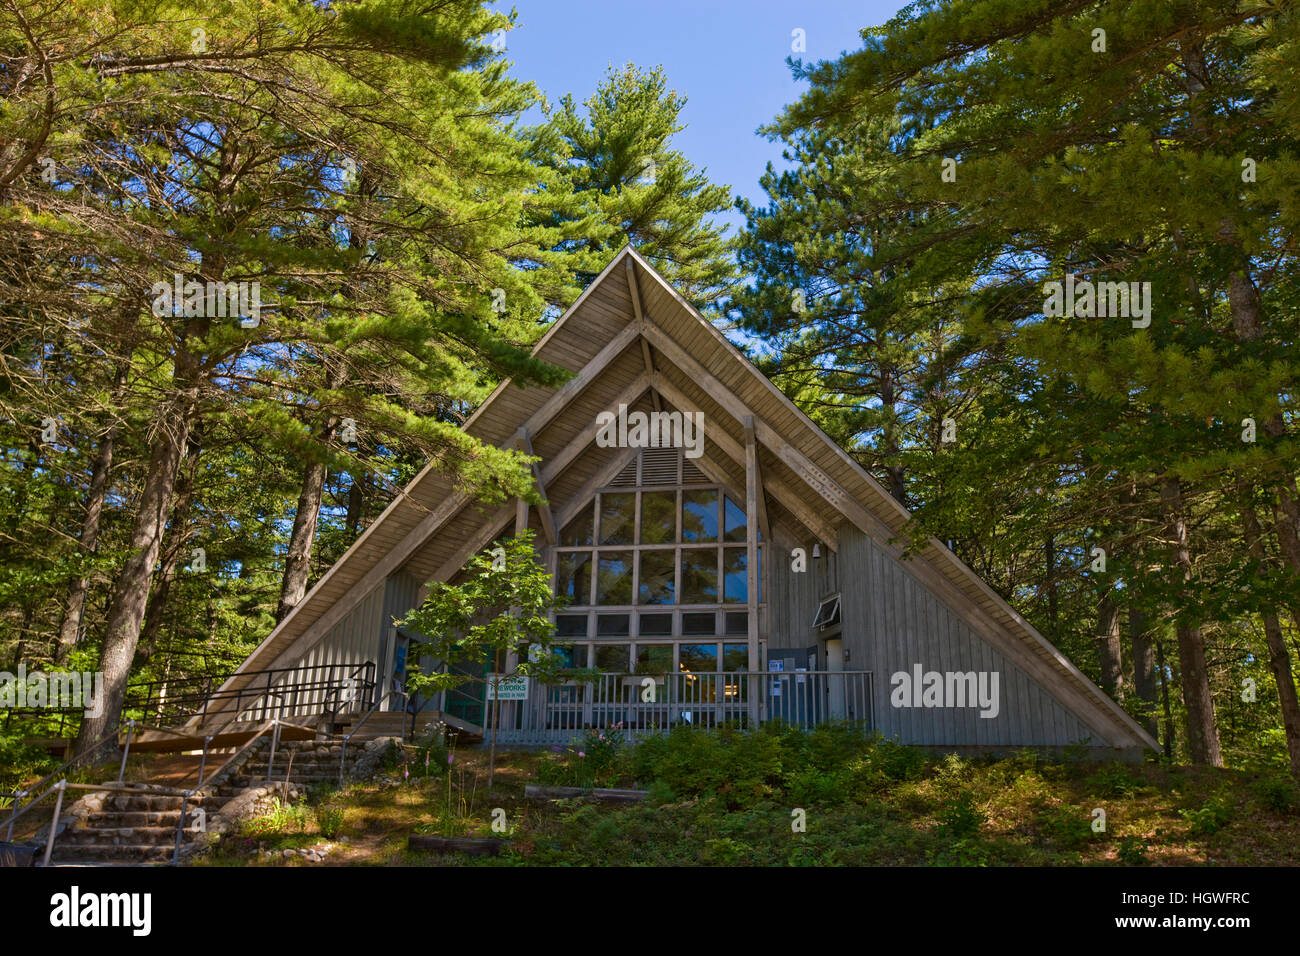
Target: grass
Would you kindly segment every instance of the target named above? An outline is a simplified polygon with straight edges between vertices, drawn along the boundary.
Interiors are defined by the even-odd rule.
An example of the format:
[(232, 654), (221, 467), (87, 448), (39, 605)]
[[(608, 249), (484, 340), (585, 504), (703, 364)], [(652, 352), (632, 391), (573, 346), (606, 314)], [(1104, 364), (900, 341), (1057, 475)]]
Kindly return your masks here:
[[(1196, 865), (1295, 865), (1300, 859), (1300, 801), (1290, 779), (1238, 771), (1153, 764), (1135, 766), (1078, 761), (1046, 762), (1028, 753), (1000, 759), (963, 760), (872, 741), (833, 729), (814, 732), (707, 733), (696, 729), (628, 749), (615, 740), (599, 772), (582, 767), (577, 752), (499, 752), (495, 785), (486, 788), (486, 752), (459, 752), (450, 768), (432, 768), (426, 778), (421, 760), (389, 770), (388, 776), (327, 798), (344, 843), (329, 858), (332, 865), (779, 865), (1089, 866)], [(209, 865), (245, 865), (257, 861), (256, 847), (302, 846), (324, 838), (319, 813), (306, 812), (265, 826), (253, 843), (226, 840)], [(643, 786), (652, 794), (643, 805), (612, 805), (576, 800), (539, 804), (522, 800), (526, 783), (581, 780), (588, 786)], [(412, 832), (507, 837), (513, 844), (500, 858), (474, 858), (409, 851), (406, 842)]]

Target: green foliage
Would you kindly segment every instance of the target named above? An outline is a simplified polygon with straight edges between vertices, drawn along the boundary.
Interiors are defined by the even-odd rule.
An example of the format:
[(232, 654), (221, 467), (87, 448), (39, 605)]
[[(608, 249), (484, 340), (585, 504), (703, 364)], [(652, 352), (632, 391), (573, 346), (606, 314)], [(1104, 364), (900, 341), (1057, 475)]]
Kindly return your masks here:
[(316, 808), (315, 813), (317, 828), (323, 837), (332, 840), (338, 836), (342, 829), (345, 813), (345, 808), (339, 806), (331, 805), (321, 805)]
[[(533, 532), (526, 531), (501, 541), (469, 561), (461, 584), (432, 581), (424, 605), (409, 612), (400, 624), (427, 637), (424, 654), (443, 662), (477, 670), (510, 652), (521, 652), (513, 674), (528, 675), (543, 682), (554, 679), (564, 662), (549, 652), (555, 629), (547, 614), (558, 605), (548, 571), (536, 558)], [(431, 694), (461, 686), (472, 678), (447, 670), (424, 674), (412, 665), (407, 684), (414, 693)]]
[(972, 836), (978, 833), (982, 825), (987, 822), (986, 814), (975, 805), (973, 795), (967, 791), (962, 791), (946, 803), (940, 811), (938, 832), (945, 837), (955, 841)]
[(1230, 822), (1233, 816), (1232, 807), (1221, 797), (1210, 797), (1198, 808), (1184, 808), (1178, 812), (1189, 825), (1190, 831), (1195, 836), (1208, 836), (1217, 833)]
[(1263, 778), (1256, 782), (1253, 788), (1256, 797), (1265, 808), (1273, 813), (1286, 814), (1294, 813), (1300, 810), (1300, 788), (1292, 777), (1280, 774), (1274, 774)]
[(1091, 791), (1100, 797), (1113, 798), (1130, 796), (1140, 785), (1121, 764), (1109, 764), (1100, 768), (1086, 780)]
[(1121, 863), (1131, 866), (1144, 865), (1149, 863), (1146, 844), (1139, 838), (1135, 836), (1126, 836), (1120, 839), (1117, 850), (1117, 857)]
[(1054, 845), (1067, 849), (1079, 849), (1087, 845), (1093, 838), (1090, 816), (1078, 806), (1062, 805), (1060, 806), (1046, 806), (1040, 809), (1037, 815), (1036, 825), (1040, 833)]

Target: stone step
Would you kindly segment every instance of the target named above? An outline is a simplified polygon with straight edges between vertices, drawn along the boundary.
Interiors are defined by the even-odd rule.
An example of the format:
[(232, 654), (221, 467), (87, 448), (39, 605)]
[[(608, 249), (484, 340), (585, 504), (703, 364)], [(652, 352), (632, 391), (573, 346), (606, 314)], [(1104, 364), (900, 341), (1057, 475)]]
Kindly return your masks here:
[(61, 845), (57, 842), (50, 860), (54, 864), (64, 864), (90, 862), (136, 863), (147, 862), (165, 863), (170, 862), (175, 848), (169, 844), (118, 845), (110, 844), (89, 844)]
[(179, 808), (175, 810), (161, 811), (108, 811), (89, 814), (85, 819), (85, 829), (100, 828), (148, 826), (168, 826), (175, 827), (180, 816)]
[[(85, 828), (70, 830), (60, 835), (56, 841), (56, 846), (112, 845), (116, 846), (155, 845), (165, 844), (172, 847), (175, 842), (176, 830), (174, 822), (172, 826), (106, 827)], [(183, 843), (185, 839), (184, 832), (182, 838)]]

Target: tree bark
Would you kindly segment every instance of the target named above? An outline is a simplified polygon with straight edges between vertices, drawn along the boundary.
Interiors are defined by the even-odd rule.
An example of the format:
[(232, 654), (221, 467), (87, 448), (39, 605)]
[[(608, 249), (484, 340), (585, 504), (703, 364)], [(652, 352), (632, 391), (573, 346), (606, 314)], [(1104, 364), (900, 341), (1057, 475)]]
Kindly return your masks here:
[(174, 394), (159, 423), (151, 449), (146, 479), (137, 507), (130, 548), (131, 554), (118, 573), (109, 609), (105, 640), (100, 656), (99, 669), (104, 675), (104, 700), (99, 714), (83, 719), (76, 745), (78, 757), (96, 750), (106, 755), (117, 748), (112, 738), (101, 744), (97, 741), (119, 725), (132, 663), (139, 638), (153, 570), (159, 555), (163, 534), (171, 509), (172, 495), (191, 424), (197, 392), (193, 389), (180, 389)]
[[(78, 547), (82, 555), (89, 556), (95, 552), (113, 458), (116, 429), (111, 427), (101, 439), (92, 463), (90, 480)], [(61, 621), (55, 656), (56, 662), (62, 663), (79, 641), (89, 581), (88, 575), (82, 574), (70, 580), (65, 611)]]
[[(311, 557), (322, 498), (327, 468), (323, 461), (311, 460), (304, 467), (302, 484), (286, 559), (280, 598), (276, 614), (278, 624), (305, 595), (310, 574)], [(318, 437), (322, 445), (332, 440), (339, 419), (330, 416)]]
[[(1185, 721), (1189, 754), (1193, 763), (1223, 766), (1207, 667), (1203, 635), (1199, 626), (1180, 619), (1177, 628), (1182, 694), (1186, 712)], [(1169, 536), (1173, 546), (1174, 562), (1180, 571), (1185, 585), (1191, 584), (1192, 572), (1189, 539), (1179, 479), (1167, 476), (1162, 480), (1161, 495), (1167, 514)], [(1184, 588), (1184, 595), (1190, 600), (1190, 592)]]
[(1156, 679), (1154, 650), (1148, 634), (1146, 617), (1142, 612), (1129, 608), (1129, 627), (1131, 646), (1130, 654), (1133, 664), (1133, 687), (1142, 709), (1141, 723), (1153, 737), (1158, 736), (1158, 724), (1156, 716)]
[[(1289, 655), (1277, 614), (1272, 609), (1261, 613), (1269, 653), (1270, 667), (1274, 675), (1292, 774), (1300, 779), (1300, 708)], [(1252, 504), (1248, 499), (1242, 506), (1243, 526), (1248, 547), (1253, 558), (1263, 566), (1266, 560), (1259, 523)]]
[(1095, 637), (1099, 658), (1102, 687), (1109, 695), (1118, 700), (1123, 698), (1122, 658), (1120, 636), (1120, 609), (1111, 593), (1107, 592), (1098, 602), (1098, 614), (1097, 631)]

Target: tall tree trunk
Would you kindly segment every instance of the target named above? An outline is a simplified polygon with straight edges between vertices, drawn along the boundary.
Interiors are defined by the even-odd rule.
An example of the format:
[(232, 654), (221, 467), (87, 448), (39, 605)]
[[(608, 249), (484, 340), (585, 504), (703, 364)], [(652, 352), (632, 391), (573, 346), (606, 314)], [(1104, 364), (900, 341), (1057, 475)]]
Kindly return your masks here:
[(1166, 661), (1164, 650), (1164, 641), (1158, 638), (1156, 642), (1156, 648), (1162, 695), (1164, 719), (1163, 749), (1166, 758), (1172, 759), (1174, 750), (1173, 746), (1174, 726), (1169, 689), (1171, 677)]
[[(1181, 619), (1177, 625), (1177, 632), (1182, 693), (1186, 714), (1185, 720), (1189, 754), (1193, 763), (1222, 766), (1222, 759), (1216, 726), (1203, 637), (1200, 627)], [(1162, 480), (1161, 493), (1167, 516), (1169, 536), (1173, 546), (1174, 561), (1181, 573), (1184, 584), (1189, 585), (1193, 576), (1188, 532), (1180, 483), (1177, 478), (1167, 476)], [(1190, 594), (1185, 588), (1183, 592), (1190, 601)]]
[[(92, 463), (90, 480), (78, 547), (82, 555), (89, 556), (96, 550), (103, 507), (108, 487), (108, 480), (112, 466), (116, 428), (109, 429), (101, 439)], [(55, 656), (56, 662), (63, 662), (79, 640), (89, 582), (89, 576), (82, 574), (70, 580), (65, 611), (61, 621)]]
[[(104, 675), (103, 704), (98, 714), (83, 720), (76, 746), (78, 757), (97, 750), (104, 755), (117, 748), (114, 739), (96, 747), (98, 741), (119, 725), (132, 663), (139, 638), (153, 570), (159, 557), (163, 534), (171, 509), (173, 491), (192, 421), (197, 389), (179, 388), (174, 394), (158, 424), (143, 488), (137, 505), (129, 556), (117, 576), (108, 615), (105, 639), (98, 668)], [(189, 369), (178, 368), (177, 377), (189, 374)]]
[[(304, 467), (302, 484), (285, 563), (281, 592), (276, 614), (277, 623), (285, 618), (306, 593), (315, 534), (322, 500), (327, 467), (323, 461), (311, 460)], [(322, 444), (332, 440), (339, 420), (330, 415), (319, 436)]]
[[(1291, 770), (1300, 779), (1300, 708), (1289, 655), (1277, 614), (1271, 610), (1266, 610), (1261, 615), (1269, 651), (1270, 666), (1275, 679)], [(1253, 558), (1263, 567), (1266, 561), (1259, 523), (1254, 511), (1253, 503), (1247, 498), (1242, 507), (1243, 526), (1248, 547)]]
[(179, 565), (189, 539), (188, 525), (203, 447), (202, 423), (196, 423), (187, 442), (187, 467), (178, 475), (170, 521), (164, 535), (161, 564), (155, 576), (146, 612), (140, 643), (140, 663), (145, 664), (152, 660), (159, 646), (159, 639)]
[(1102, 686), (1105, 691), (1115, 699), (1123, 699), (1123, 678), (1120, 633), (1120, 608), (1109, 590), (1098, 602), (1098, 619), (1095, 639), (1098, 650)]
[(1129, 612), (1130, 654), (1133, 664), (1133, 687), (1142, 709), (1141, 723), (1153, 737), (1158, 736), (1158, 724), (1156, 716), (1156, 679), (1154, 649), (1148, 635), (1146, 616), (1140, 611), (1130, 608)]
[(359, 529), (364, 510), (365, 497), (364, 476), (353, 476), (348, 493), (345, 523), (349, 536), (349, 541), (355, 540)]

